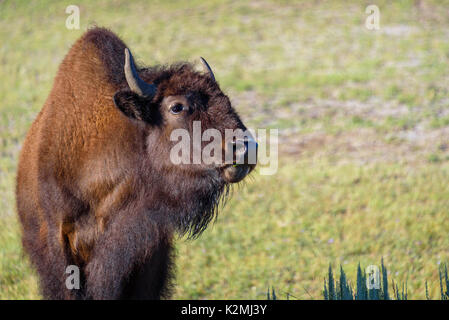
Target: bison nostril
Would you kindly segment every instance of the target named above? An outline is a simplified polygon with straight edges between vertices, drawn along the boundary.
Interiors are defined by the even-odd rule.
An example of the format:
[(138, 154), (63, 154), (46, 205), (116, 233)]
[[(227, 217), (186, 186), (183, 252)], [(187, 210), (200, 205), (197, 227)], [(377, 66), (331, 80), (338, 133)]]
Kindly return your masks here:
[(243, 154), (247, 152), (247, 148), (248, 144), (247, 141), (236, 141), (235, 143), (234, 141), (235, 151), (236, 155), (241, 154)]
[(229, 163), (236, 164), (257, 164), (257, 144), (254, 140), (246, 139), (234, 139), (227, 144), (226, 152), (226, 156), (227, 162), (225, 163), (231, 164)]
[(227, 146), (226, 151), (227, 155), (226, 156), (228, 160), (232, 159), (231, 163), (234, 164), (241, 164), (245, 163), (245, 155), (247, 151), (247, 145), (245, 141), (241, 140), (234, 139), (228, 143), (228, 148)]

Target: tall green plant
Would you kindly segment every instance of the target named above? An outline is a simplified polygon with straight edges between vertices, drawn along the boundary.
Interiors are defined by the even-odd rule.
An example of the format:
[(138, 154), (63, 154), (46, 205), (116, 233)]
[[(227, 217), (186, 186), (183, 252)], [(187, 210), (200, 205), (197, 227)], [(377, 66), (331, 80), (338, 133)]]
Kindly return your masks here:
[[(362, 269), (359, 262), (357, 269), (357, 277), (355, 290), (348, 280), (345, 271), (340, 264), (340, 276), (336, 281), (331, 264), (329, 264), (327, 279), (325, 277), (322, 292), (324, 300), (408, 300), (409, 298), (407, 283), (400, 284), (396, 283), (392, 280), (392, 288), (393, 292), (391, 296), (389, 290), (388, 272), (381, 258), (380, 273), (380, 279), (377, 279), (379, 286), (368, 289), (366, 273), (362, 271)], [(440, 300), (449, 300), (449, 279), (447, 267), (444, 263), (439, 268)], [(267, 289), (267, 300), (278, 300), (274, 287)], [(426, 299), (430, 300), (428, 284), (425, 280)], [(291, 296), (288, 292), (287, 299)]]
[[(331, 265), (329, 266), (328, 275), (328, 279), (324, 281), (324, 285), (323, 296), (325, 300), (404, 300), (408, 300), (409, 296), (408, 292), (407, 283), (399, 285), (392, 280), (392, 285), (393, 295), (390, 297), (388, 279), (388, 272), (382, 258), (380, 269), (381, 277), (378, 288), (374, 287), (367, 289), (367, 275), (363, 272), (359, 262), (357, 269), (357, 277), (355, 291), (352, 290), (352, 287), (347, 278), (342, 266), (340, 266), (340, 274), (339, 281), (335, 284)], [(441, 300), (449, 300), (449, 278), (446, 264), (439, 267), (439, 280), (440, 284)], [(426, 292), (426, 298), (430, 300), (427, 281), (425, 282)]]

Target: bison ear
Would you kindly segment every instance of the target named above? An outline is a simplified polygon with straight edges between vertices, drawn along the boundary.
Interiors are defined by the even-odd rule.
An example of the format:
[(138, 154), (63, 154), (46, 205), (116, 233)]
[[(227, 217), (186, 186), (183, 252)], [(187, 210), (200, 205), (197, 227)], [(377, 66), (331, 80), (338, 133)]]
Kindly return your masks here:
[(150, 101), (140, 96), (132, 91), (126, 90), (115, 92), (113, 100), (117, 108), (123, 112), (126, 116), (135, 119), (145, 121), (150, 121), (151, 117), (148, 110)]

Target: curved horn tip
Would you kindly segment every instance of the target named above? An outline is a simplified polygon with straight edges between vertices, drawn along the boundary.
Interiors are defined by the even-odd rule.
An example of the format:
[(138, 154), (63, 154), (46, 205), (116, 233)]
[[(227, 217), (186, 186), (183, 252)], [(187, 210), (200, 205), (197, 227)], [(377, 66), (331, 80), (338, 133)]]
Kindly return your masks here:
[(200, 57), (200, 60), (202, 64), (204, 69), (206, 70), (204, 71), (207, 71), (212, 79), (213, 80), (215, 81), (215, 77), (213, 72), (211, 68), (207, 62), (203, 57)]
[(132, 59), (132, 56), (129, 49), (127, 48), (125, 48), (125, 64), (129, 62), (130, 58)]
[(129, 49), (127, 48), (125, 48), (125, 67), (128, 66), (132, 68), (134, 67), (134, 64), (133, 57)]
[(132, 55), (129, 49), (125, 47), (125, 63), (124, 67), (125, 77), (129, 87), (134, 92), (142, 96), (150, 97), (155, 95), (156, 90), (156, 86), (153, 84), (149, 84), (140, 78), (136, 69)]

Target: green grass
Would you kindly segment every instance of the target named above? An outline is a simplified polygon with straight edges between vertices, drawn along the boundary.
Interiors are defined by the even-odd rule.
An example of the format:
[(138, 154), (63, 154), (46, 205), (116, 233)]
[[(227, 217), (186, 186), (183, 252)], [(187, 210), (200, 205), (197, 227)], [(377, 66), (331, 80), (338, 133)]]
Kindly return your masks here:
[[(206, 232), (200, 240), (179, 247), (179, 282), (186, 285), (178, 288), (178, 297), (238, 298), (264, 298), (267, 287), (272, 285), (280, 292), (289, 293), (301, 299), (321, 299), (322, 280), (325, 275), (329, 262), (335, 265), (342, 264), (347, 270), (355, 272), (358, 261), (363, 265), (375, 264), (383, 256), (394, 279), (401, 282), (407, 281), (408, 287), (414, 298), (423, 298), (426, 279), (431, 285), (431, 294), (436, 296), (438, 279), (437, 264), (447, 258), (445, 247), (449, 246), (449, 241), (445, 235), (449, 227), (446, 217), (448, 189), (445, 185), (449, 174), (449, 164), (412, 167), (393, 165), (356, 166), (344, 165), (334, 166), (327, 162), (317, 163), (302, 161), (283, 165), (275, 179), (268, 177), (258, 177), (233, 199), (214, 227)], [(348, 277), (354, 278), (355, 274), (349, 272)]]
[(330, 263), (344, 266), (348, 278), (355, 279), (357, 265), (375, 264), (383, 257), (394, 281), (407, 284), (411, 298), (426, 298), (425, 280), (431, 297), (438, 297), (439, 274), (435, 266), (448, 260), (449, 154), (446, 146), (448, 139), (449, 80), (448, 1), (425, 1), (421, 7), (417, 1), (377, 1), (381, 15), (380, 31), (369, 31), (364, 26), (366, 1), (343, 2), (275, 1), (129, 1), (121, 0), (92, 2), (84, 0), (75, 2), (81, 8), (81, 30), (67, 30), (65, 8), (74, 1), (0, 1), (0, 246), (0, 299), (39, 299), (35, 274), (22, 254), (14, 201), (14, 182), (18, 153), (26, 132), (47, 97), (58, 66), (73, 42), (90, 26), (95, 24), (111, 28), (128, 43), (138, 61), (153, 64), (196, 59), (203, 55), (211, 65), (218, 80), (249, 128), (280, 128), (281, 152), (279, 170), (274, 176), (253, 175), (252, 179), (238, 187), (215, 224), (197, 241), (178, 240), (176, 299), (266, 299), (267, 287), (275, 287), (278, 295), (288, 293), (301, 299), (322, 299), (322, 282)]

